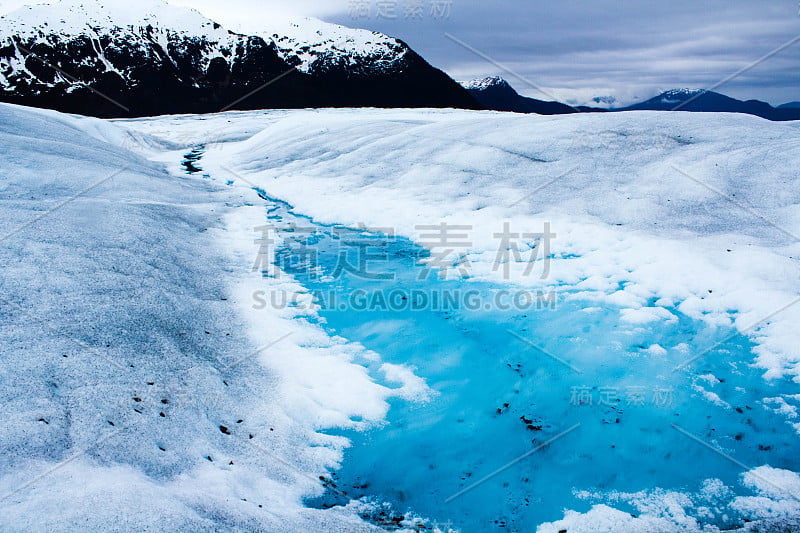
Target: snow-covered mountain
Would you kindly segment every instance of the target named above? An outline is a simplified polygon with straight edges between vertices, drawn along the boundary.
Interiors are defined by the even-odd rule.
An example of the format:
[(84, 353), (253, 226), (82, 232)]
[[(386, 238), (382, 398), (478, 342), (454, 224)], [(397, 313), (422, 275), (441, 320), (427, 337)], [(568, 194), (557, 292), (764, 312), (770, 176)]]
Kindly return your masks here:
[(460, 83), (465, 89), (473, 91), (482, 91), (497, 87), (509, 86), (508, 84), (501, 76), (490, 76), (488, 77), (484, 77), (462, 82)]
[(266, 21), (263, 34), (250, 36), (233, 33), (194, 10), (172, 6), (160, 0), (147, 0), (130, 5), (120, 0), (69, 0), (59, 3), (26, 7), (0, 18), (0, 100), (96, 116), (132, 116), (241, 109), (343, 106), (410, 107), (479, 107), (466, 91), (442, 72), (434, 68), (401, 41), (375, 32), (351, 29), (311, 19), (297, 21)]
[(336, 67), (342, 67), (365, 73), (383, 70), (391, 70), (393, 64), (403, 57), (410, 49), (398, 40), (379, 33), (361, 29), (355, 29), (325, 22), (309, 17), (305, 17), (299, 20), (278, 21), (274, 24), (269, 24), (270, 33), (262, 32), (262, 36), (273, 41), (280, 56), (288, 63), (295, 66), (302, 72), (324, 72)]

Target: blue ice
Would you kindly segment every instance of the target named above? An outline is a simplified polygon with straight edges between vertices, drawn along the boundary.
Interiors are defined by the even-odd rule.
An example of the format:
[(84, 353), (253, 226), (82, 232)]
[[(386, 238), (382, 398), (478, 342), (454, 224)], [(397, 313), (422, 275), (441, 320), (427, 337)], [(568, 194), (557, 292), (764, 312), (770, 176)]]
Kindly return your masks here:
[[(735, 332), (692, 319), (671, 308), (677, 319), (639, 326), (621, 322), (618, 308), (567, 299), (570, 287), (559, 287), (557, 302), (535, 298), (529, 309), (484, 307), (507, 288), (468, 280), (442, 280), (419, 263), (426, 252), (407, 239), (356, 229), (322, 225), (292, 213), (286, 205), (274, 202), (269, 217), (286, 241), (275, 262), (316, 295), (328, 330), (379, 353), (383, 361), (410, 366), (439, 394), (424, 404), (394, 398), (385, 426), (365, 432), (345, 432), (354, 444), (330, 482), (336, 489), (308, 504), (327, 507), (347, 504), (348, 498), (390, 503), (396, 517), (418, 515), (463, 531), (532, 531), (538, 523), (560, 519), (567, 508), (586, 512), (594, 501), (578, 498), (576, 491), (638, 491), (656, 488), (696, 492), (706, 478), (718, 478), (733, 487), (744, 468), (707, 447), (718, 447), (744, 465), (763, 465), (796, 470), (800, 465), (782, 419), (762, 406), (761, 399), (779, 394), (784, 382), (766, 382), (752, 366), (752, 342)], [(420, 295), (452, 296), (459, 295), (456, 305), (412, 305)], [(722, 526), (737, 522), (736, 515), (712, 512), (700, 521)], [(726, 405), (705, 399), (697, 387), (716, 393)], [(476, 298), (482, 305), (464, 305), (465, 292)], [(656, 343), (668, 351), (649, 350)]]

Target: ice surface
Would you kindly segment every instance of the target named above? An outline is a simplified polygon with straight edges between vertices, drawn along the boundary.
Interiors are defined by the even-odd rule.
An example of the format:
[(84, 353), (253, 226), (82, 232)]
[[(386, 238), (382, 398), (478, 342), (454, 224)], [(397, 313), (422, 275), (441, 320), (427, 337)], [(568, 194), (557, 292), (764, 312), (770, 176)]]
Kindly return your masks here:
[[(776, 125), (756, 118), (721, 114), (697, 116), (632, 113), (604, 116), (541, 117), (450, 111), (367, 111), (357, 114), (343, 111), (312, 111), (256, 117), (264, 131), (239, 144), (224, 142), (210, 149), (205, 161), (212, 174), (227, 168), (321, 222), (394, 228), (398, 233), (420, 241), (419, 224), (460, 223), (474, 228), (470, 249), (471, 282), (559, 290), (565, 306), (600, 307), (600, 315), (584, 323), (583, 328), (616, 328), (629, 338), (588, 340), (577, 324), (560, 323), (560, 314), (546, 316), (535, 339), (555, 351), (581, 339), (601, 353), (566, 352), (585, 365), (598, 359), (608, 364), (591, 372), (596, 381), (610, 380), (627, 366), (609, 368), (610, 352), (637, 353), (640, 360), (655, 365), (648, 370), (627, 370), (634, 376), (668, 377), (687, 402), (674, 412), (697, 434), (754, 466), (767, 461), (796, 470), (796, 422), (788, 409), (777, 410), (778, 418), (764, 418), (771, 391), (796, 394), (800, 371), (795, 324), (800, 317), (797, 273), (798, 195), (793, 170), (800, 145), (797, 124)], [(556, 234), (548, 276), (525, 276), (515, 267), (506, 281), (494, 267), (496, 244), (491, 238), (505, 220), (520, 231), (538, 231), (548, 221)], [(735, 464), (704, 455), (712, 452), (675, 431), (661, 447), (707, 466), (703, 473), (665, 462), (661, 481), (671, 494), (693, 494), (706, 477), (719, 476), (735, 497), (747, 497)], [(398, 324), (382, 333), (382, 319), (360, 325), (326, 315), (331, 325), (392, 360), (415, 363), (433, 387), (442, 375), (424, 363), (425, 349), (392, 346), (392, 332), (399, 328), (420, 331), (421, 325)], [(729, 527), (743, 516), (721, 499), (712, 513), (687, 506), (680, 521), (645, 509), (637, 524), (654, 520), (689, 529)], [(394, 460), (403, 448), (384, 436), (370, 438), (350, 452), (355, 470), (366, 473), (383, 439)], [(747, 420), (742, 404), (756, 410), (758, 438), (777, 437), (776, 445), (741, 442), (737, 426)], [(428, 360), (443, 361), (462, 352), (458, 344), (443, 343), (442, 352), (428, 347)], [(645, 458), (640, 471), (648, 469), (652, 456), (634, 440), (626, 445), (629, 456)], [(649, 489), (644, 475), (628, 477), (623, 490)], [(534, 395), (543, 412), (559, 420), (558, 405)], [(617, 461), (601, 454), (597, 468), (610, 474)], [(370, 478), (389, 487), (400, 471)], [(394, 502), (409, 502), (408, 492), (393, 495)], [(431, 490), (446, 490), (445, 473)], [(595, 483), (599, 495), (616, 483)], [(401, 428), (399, 435), (413, 439), (413, 432)], [(435, 515), (435, 502), (421, 512)], [(711, 372), (717, 380), (695, 379)], [(418, 488), (429, 486), (430, 480), (420, 478)], [(669, 433), (670, 416), (660, 419)], [(711, 349), (726, 338), (732, 344)], [(700, 423), (709, 415), (716, 423)], [(436, 337), (444, 332), (431, 325)]]
[[(0, 522), (4, 531), (149, 530), (192, 531), (244, 530), (287, 531), (366, 531), (374, 529), (349, 511), (304, 509), (303, 498), (322, 491), (318, 477), (339, 463), (345, 441), (319, 432), (332, 426), (355, 427), (379, 421), (386, 413), (389, 389), (376, 384), (351, 359), (368, 356), (362, 348), (332, 337), (288, 313), (254, 321), (247, 314), (251, 292), (263, 279), (251, 270), (252, 227), (263, 224), (266, 215), (257, 195), (246, 188), (234, 189), (199, 178), (179, 177), (124, 147), (143, 139), (105, 122), (0, 104), (0, 144), (3, 154), (2, 187), (2, 321), (0, 469)], [(160, 143), (151, 139), (136, 146), (143, 153)], [(292, 335), (268, 350), (263, 347), (288, 333)]]
[[(559, 517), (562, 507), (588, 508), (589, 502), (610, 499), (637, 514), (655, 515), (663, 530), (681, 514), (681, 523), (695, 531), (700, 524), (728, 527), (745, 517), (729, 507), (736, 494), (749, 494), (739, 483), (740, 465), (719, 458), (672, 427), (672, 423), (721, 445), (741, 461), (796, 465), (790, 432), (770, 434), (761, 429), (782, 427), (782, 418), (750, 407), (787, 384), (766, 384), (750, 365), (752, 345), (739, 335), (720, 346), (725, 360), (703, 362), (707, 373), (691, 378), (675, 372), (673, 358), (682, 356), (686, 345), (705, 346), (730, 336), (730, 331), (689, 319), (676, 311), (666, 320), (645, 329), (626, 322), (615, 307), (593, 311), (589, 320), (581, 319), (580, 301), (545, 309), (422, 308), (382, 305), (365, 312), (358, 300), (345, 295), (369, 294), (453, 294), (465, 285), (457, 280), (420, 280), (414, 244), (406, 240), (369, 236), (375, 246), (389, 252), (379, 269), (396, 275), (388, 281), (331, 275), (341, 254), (340, 242), (362, 242), (365, 237), (355, 230), (319, 227), (310, 238), (317, 253), (309, 258), (307, 246), (291, 245), (278, 262), (319, 298), (327, 327), (346, 338), (359, 340), (386, 360), (412, 365), (436, 393), (419, 403), (394, 402), (385, 428), (365, 434), (348, 433), (354, 444), (335, 478), (338, 488), (349, 494), (393, 502), (401, 513), (409, 510), (468, 531), (525, 531), (527, 526)], [(706, 476), (717, 476), (737, 488), (691, 498), (673, 490), (668, 497), (618, 494), (656, 485), (672, 488), (700, 487)], [(542, 445), (576, 422), (581, 426), (512, 469), (450, 499), (483, 475), (522, 456), (530, 446)], [(487, 303), (500, 287), (473, 282), (469, 287)], [(337, 493), (315, 501), (321, 506), (345, 503)], [(650, 501), (667, 501), (676, 511), (667, 517)], [(646, 341), (679, 342), (682, 348), (668, 351)], [(573, 494), (575, 487), (596, 487), (591, 497)], [(519, 338), (531, 340), (541, 350), (530, 350)], [(570, 365), (549, 358), (544, 354), (557, 354)], [(702, 473), (685, 465), (702, 462)], [(735, 390), (735, 384), (747, 384), (747, 390)], [(710, 510), (698, 513), (701, 503)]]
[[(640, 319), (652, 311), (651, 300), (710, 322), (746, 329), (797, 298), (800, 288), (797, 266), (800, 191), (794, 185), (793, 167), (800, 145), (797, 123), (773, 124), (758, 118), (724, 114), (689, 116), (640, 112), (603, 116), (549, 117), (439, 111), (375, 111), (356, 114), (342, 110), (264, 116), (263, 131), (240, 144), (229, 143), (208, 153), (208, 163), (216, 158), (319, 221), (394, 227), (399, 233), (414, 237), (416, 224), (463, 221), (475, 227), (470, 255), (477, 279), (496, 278), (492, 235), (499, 221), (509, 220), (515, 227), (540, 229), (549, 220), (558, 237), (552, 241), (556, 259), (548, 280), (511, 273), (517, 283), (544, 285), (567, 283), (586, 289), (586, 296), (624, 304), (623, 314)], [(768, 377), (800, 377), (800, 353), (791, 324), (800, 318), (800, 305), (786, 309), (756, 330), (758, 361)]]
[[(272, 111), (105, 122), (1, 105), (3, 227), (15, 229), (84, 190), (84, 194), (3, 242), (3, 431), (2, 523), (12, 529), (191, 529), (370, 531), (359, 513), (383, 524), (377, 510), (386, 502), (392, 512), (471, 530), (562, 531), (718, 531), (720, 527), (769, 530), (796, 520), (798, 366), (797, 299), (798, 195), (794, 174), (800, 139), (799, 126), (734, 115), (640, 113), (559, 117), (517, 116), (485, 112), (378, 110)], [(356, 290), (362, 282), (330, 279), (331, 262), (301, 266), (277, 276), (254, 271), (256, 227), (294, 215), (267, 207), (285, 199), (321, 233), (314, 250), (330, 254), (329, 223), (396, 229), (396, 261), (384, 262), (408, 288), (418, 287), (420, 224), (459, 223), (472, 225), (468, 279), (430, 279), (425, 290), (467, 286), (489, 296), (503, 289), (555, 290), (558, 306), (529, 313), (486, 312), (358, 313), (308, 305), (312, 289)], [(555, 234), (547, 274), (541, 256), (533, 277), (512, 261), (507, 280), (495, 266), (495, 234), (506, 222), (519, 231), (540, 231), (547, 221)], [(669, 409), (589, 408), (570, 402), (573, 387), (672, 386), (675, 397)], [(582, 426), (509, 472), (446, 505), (448, 496), (575, 422)], [(303, 306), (256, 309), (256, 292), (300, 294)], [(509, 335), (509, 329), (582, 370), (578, 375)], [(673, 423), (742, 463), (738, 465), (670, 427)], [(187, 176), (180, 162), (193, 150), (201, 171)], [(376, 503), (349, 501), (364, 494)], [(122, 166), (128, 170), (100, 184)]]

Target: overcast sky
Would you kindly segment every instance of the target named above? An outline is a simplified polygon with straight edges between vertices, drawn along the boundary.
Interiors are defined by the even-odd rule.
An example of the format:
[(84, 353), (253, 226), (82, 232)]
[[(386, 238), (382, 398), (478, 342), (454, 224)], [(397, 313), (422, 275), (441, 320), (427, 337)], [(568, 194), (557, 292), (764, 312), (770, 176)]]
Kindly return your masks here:
[[(405, 40), (426, 59), (460, 81), (494, 74), (503, 76), (523, 94), (544, 99), (554, 98), (580, 105), (597, 96), (615, 96), (621, 104), (643, 99), (669, 88), (708, 88), (797, 37), (798, 41), (719, 87), (718, 91), (742, 99), (757, 98), (777, 104), (800, 99), (800, 0), (339, 0), (171, 0), (175, 4), (190, 5), (234, 30), (255, 31), (272, 18), (294, 15), (315, 16), (331, 22), (380, 31)], [(25, 0), (0, 0), (6, 8)], [(475, 52), (447, 37), (447, 33), (472, 48)]]

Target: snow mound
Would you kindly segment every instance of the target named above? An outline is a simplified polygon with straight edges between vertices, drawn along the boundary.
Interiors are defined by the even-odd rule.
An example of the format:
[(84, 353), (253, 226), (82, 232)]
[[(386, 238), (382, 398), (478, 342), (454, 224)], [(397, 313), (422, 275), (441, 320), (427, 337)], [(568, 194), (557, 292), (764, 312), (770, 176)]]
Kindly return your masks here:
[[(749, 532), (795, 531), (800, 524), (800, 503), (790, 491), (798, 489), (797, 476), (794, 472), (763, 466), (745, 472), (742, 476), (742, 484), (762, 493), (757, 496), (738, 496), (728, 504), (722, 499), (732, 493), (732, 489), (716, 479), (706, 480), (699, 492), (691, 494), (659, 490), (612, 494), (613, 500), (631, 507), (635, 512), (625, 512), (605, 504), (595, 504), (588, 512), (566, 511), (563, 519), (537, 526), (536, 533), (556, 533), (566, 531), (573, 533), (614, 533), (622, 531), (629, 533), (718, 533), (722, 531)], [(716, 514), (722, 514), (731, 525), (722, 528), (703, 524), (701, 519)], [(740, 522), (737, 517), (745, 517), (744, 524), (741, 528), (732, 524)], [(588, 499), (599, 496), (595, 494), (583, 494)]]

